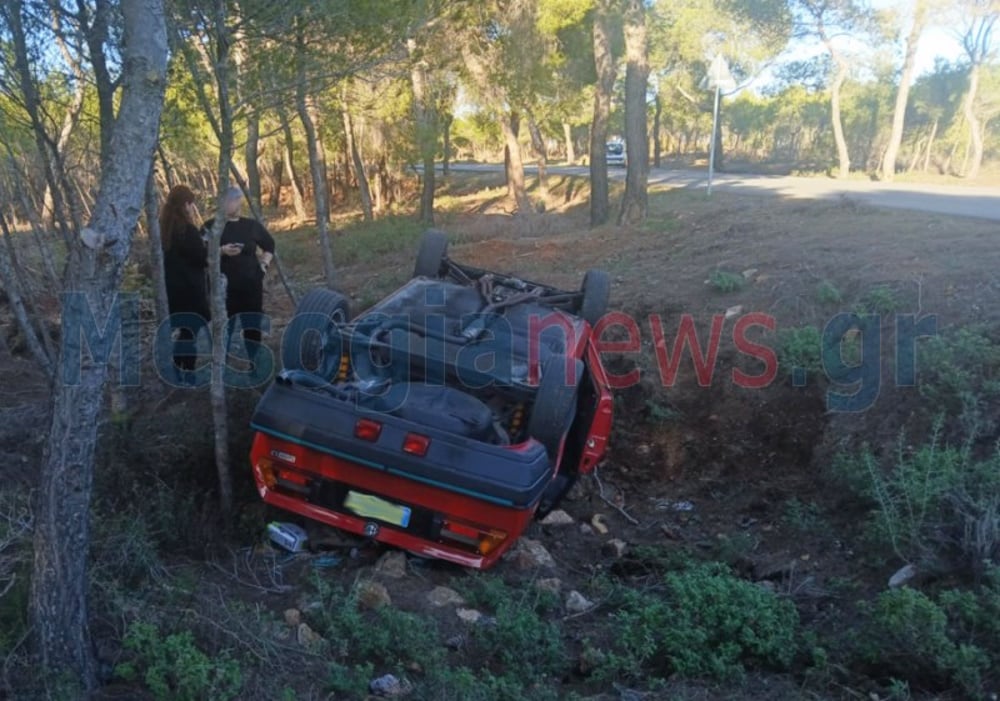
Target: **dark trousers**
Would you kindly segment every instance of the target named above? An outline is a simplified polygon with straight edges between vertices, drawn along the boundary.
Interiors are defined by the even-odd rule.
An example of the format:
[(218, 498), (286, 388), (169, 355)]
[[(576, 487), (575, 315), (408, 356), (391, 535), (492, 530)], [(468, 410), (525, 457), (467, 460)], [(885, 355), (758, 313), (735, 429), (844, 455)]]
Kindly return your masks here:
[(262, 286), (255, 289), (247, 290), (230, 290), (227, 295), (226, 304), (228, 317), (227, 338), (231, 339), (238, 320), (242, 331), (242, 337), (247, 356), (252, 361), (261, 341), (261, 320), (263, 304), (263, 290)]

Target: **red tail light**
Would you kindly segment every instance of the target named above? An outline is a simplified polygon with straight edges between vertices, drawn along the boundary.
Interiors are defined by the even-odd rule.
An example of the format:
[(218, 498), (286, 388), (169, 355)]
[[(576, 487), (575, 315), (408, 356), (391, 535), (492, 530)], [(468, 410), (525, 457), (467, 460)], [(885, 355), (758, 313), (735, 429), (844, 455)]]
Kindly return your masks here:
[(374, 442), (378, 440), (382, 429), (382, 423), (371, 419), (363, 418), (357, 421), (354, 432), (355, 437), (365, 441)]
[(405, 436), (402, 450), (406, 453), (420, 457), (425, 456), (428, 450), (430, 442), (429, 438), (425, 436), (413, 433), (409, 433)]

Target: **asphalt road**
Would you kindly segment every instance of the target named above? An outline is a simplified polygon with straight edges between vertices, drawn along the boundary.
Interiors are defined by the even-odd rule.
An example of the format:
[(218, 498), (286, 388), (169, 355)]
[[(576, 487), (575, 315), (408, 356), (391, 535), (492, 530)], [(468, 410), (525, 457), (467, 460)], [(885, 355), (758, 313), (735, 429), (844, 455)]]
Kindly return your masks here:
[[(719, 191), (776, 196), (795, 199), (835, 199), (845, 196), (874, 206), (922, 211), (1000, 221), (1000, 187), (955, 186), (881, 182), (858, 180), (840, 181), (832, 178), (753, 175), (720, 173), (713, 178), (713, 192)], [(650, 184), (665, 184), (677, 187), (706, 189), (707, 171), (673, 170), (651, 168), (649, 180)], [(497, 172), (502, 170), (501, 164), (451, 164), (453, 171), (481, 172)], [(581, 166), (549, 166), (549, 174), (569, 174), (587, 177), (590, 169)], [(608, 174), (614, 179), (624, 179), (625, 168), (611, 168)], [(527, 172), (535, 172), (535, 166), (525, 166)]]

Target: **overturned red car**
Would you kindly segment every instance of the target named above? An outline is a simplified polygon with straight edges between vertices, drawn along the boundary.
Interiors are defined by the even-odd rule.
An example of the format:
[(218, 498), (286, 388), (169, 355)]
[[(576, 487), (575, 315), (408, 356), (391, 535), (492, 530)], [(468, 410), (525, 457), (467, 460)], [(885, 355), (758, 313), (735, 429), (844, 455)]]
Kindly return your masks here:
[(551, 511), (580, 475), (591, 472), (603, 456), (612, 424), (612, 398), (591, 331), (608, 306), (610, 283), (606, 272), (589, 271), (578, 290), (566, 291), (516, 277), (463, 265), (449, 258), (445, 234), (431, 229), (423, 237), (412, 280), (352, 320), (346, 297), (326, 289), (313, 290), (302, 299), (281, 343), (282, 369), (260, 400), (252, 418), (254, 437), (250, 460), (260, 497), (278, 508), (427, 557), (484, 569), (494, 565), (534, 518)]

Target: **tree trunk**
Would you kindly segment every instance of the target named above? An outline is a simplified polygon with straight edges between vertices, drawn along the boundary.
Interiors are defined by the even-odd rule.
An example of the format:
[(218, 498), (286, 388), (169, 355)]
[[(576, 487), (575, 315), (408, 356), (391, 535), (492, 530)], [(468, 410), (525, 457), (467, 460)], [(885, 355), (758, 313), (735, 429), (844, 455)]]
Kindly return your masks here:
[(881, 176), (884, 181), (893, 181), (895, 174), (897, 157), (903, 135), (906, 110), (910, 85), (915, 68), (915, 62), (918, 44), (926, 22), (927, 2), (923, 0), (915, 0), (913, 23), (907, 39), (904, 61), (895, 102), (892, 126), (888, 144), (881, 165)]
[(533, 115), (529, 111), (528, 118), (529, 135), (532, 143), (532, 148), (537, 156), (538, 185), (539, 195), (543, 204), (548, 197), (546, 169), (547, 171), (547, 150), (544, 138), (536, 121)]
[(451, 132), (451, 128), (453, 123), (454, 117), (450, 112), (446, 112), (443, 116), (442, 132), (443, 142), (442, 174), (446, 179), (450, 173)]
[(840, 105), (841, 89), (847, 77), (848, 65), (830, 45), (830, 51), (836, 64), (835, 75), (831, 85), (831, 118), (838, 157), (839, 166), (838, 173), (838, 178), (848, 178), (850, 171), (850, 160), (849, 151), (843, 129)]
[(967, 170), (963, 168), (964, 176), (970, 180), (978, 177), (983, 157), (984, 145), (982, 127), (975, 109), (975, 102), (979, 86), (980, 72), (980, 64), (973, 62), (969, 72), (969, 86), (963, 106), (963, 113), (970, 129), (971, 145), (970, 165)]
[[(26, 306), (12, 255), (12, 236), (4, 214), (0, 212), (0, 232), (4, 240), (4, 245), (0, 247), (0, 286), (6, 294), (7, 300), (31, 354), (50, 380), (55, 380), (54, 357), (44, 345), (31, 320), (32, 316)], [(44, 319), (37, 319), (44, 335)]]
[(285, 164), (284, 153), (284, 148), (282, 148), (282, 155), (272, 160), (269, 185), (270, 190), (269, 195), (269, 204), (272, 209), (277, 209), (280, 205), (280, 197)]
[(305, 131), (313, 185), (317, 229), (321, 248), (326, 286), (332, 289), (335, 283), (335, 271), (329, 232), (329, 214), (328, 210), (325, 155), (320, 142), (317, 126), (313, 119), (314, 111), (311, 107), (312, 102), (306, 91), (305, 40), (300, 27), (297, 32), (296, 55), (297, 68), (296, 97), (297, 110)]
[(413, 107), (417, 143), (422, 165), (422, 185), (420, 205), (420, 222), (428, 226), (434, 226), (435, 164), (434, 160), (437, 141), (436, 110), (429, 96), (427, 72), (429, 67), (421, 49), (414, 38), (408, 38), (407, 49), (411, 64), (410, 72), (411, 88), (414, 96)]
[[(85, 87), (82, 80), (76, 87), (73, 100), (64, 117), (63, 123), (56, 144), (57, 153), (63, 153), (71, 135), (78, 122), (84, 103), (85, 93)], [(51, 188), (46, 184), (43, 196), (43, 208), (42, 219), (47, 228), (54, 228), (55, 222), (55, 214), (53, 196)]]
[(564, 138), (566, 153), (567, 164), (572, 165), (576, 163), (576, 156), (574, 142), (573, 140), (572, 127), (569, 122), (563, 121), (562, 123)]
[(649, 71), (647, 35), (644, 0), (627, 0), (625, 14), (625, 40), (627, 64), (626, 69), (625, 130), (627, 157), (626, 185), (618, 221), (619, 225), (636, 226), (646, 219), (648, 208), (647, 186), (649, 169), (648, 156), (648, 134), (646, 100)]
[(152, 269), (152, 279), (157, 317), (157, 322), (162, 323), (169, 315), (169, 310), (164, 271), (164, 255), (158, 218), (159, 206), (155, 175), (155, 161), (151, 167), (145, 190), (145, 208), (147, 233), (150, 249), (150, 262)]
[(220, 506), (224, 515), (229, 516), (233, 509), (233, 489), (230, 464), (225, 375), (228, 351), (226, 332), (228, 325), (225, 279), (220, 270), (221, 257), (220, 240), (226, 223), (225, 202), (232, 162), (234, 139), (233, 118), (229, 92), (230, 78), (230, 55), (228, 50), (233, 44), (227, 25), (227, 0), (216, 0), (214, 18), (215, 43), (218, 48), (213, 67), (219, 112), (218, 127), (219, 150), (217, 172), (219, 190), (214, 225), (208, 243), (209, 292), (212, 317), (211, 322), (212, 356), (210, 394), (214, 433), (214, 451), (220, 494)]
[(662, 103), (659, 91), (656, 92), (654, 100), (653, 144), (654, 164), (656, 168), (661, 168), (661, 125)]
[(262, 194), (260, 170), (258, 165), (260, 133), (260, 115), (252, 109), (247, 117), (247, 139), (244, 149), (244, 155), (246, 163), (246, 169), (247, 185), (252, 203), (258, 212), (262, 207)]
[(289, 180), (292, 193), (293, 206), (297, 223), (301, 225), (307, 220), (308, 216), (306, 211), (302, 187), (294, 165), (294, 144), (293, 135), (287, 115), (283, 109), (279, 109), (278, 113), (284, 135), (283, 154), (284, 169)]
[(513, 198), (518, 212), (526, 214), (531, 212), (531, 204), (527, 194), (521, 148), (518, 138), (519, 124), (519, 116), (515, 113), (511, 113), (508, 117), (499, 119), (509, 158), (509, 167), (507, 172), (508, 186), (508, 195)]
[(922, 171), (925, 173), (928, 171), (932, 154), (932, 151), (939, 124), (939, 119), (935, 117), (928, 140), (922, 167)]
[(611, 48), (611, 39), (610, 14), (613, 0), (596, 0), (593, 28), (593, 41), (597, 82), (595, 87), (594, 110), (590, 132), (590, 149), (589, 164), (591, 189), (590, 206), (590, 226), (601, 226), (607, 222), (610, 216), (609, 191), (606, 157), (607, 132), (616, 68)]
[(134, 176), (149, 173), (156, 141), (166, 79), (167, 38), (162, 0), (122, 0), (123, 34), (123, 87), (118, 115), (111, 132), (107, 159), (103, 165), (98, 194), (90, 225), (71, 241), (64, 288), (74, 293), (64, 299), (62, 345), (58, 367), (65, 373), (54, 389), (52, 419), (39, 474), (40, 489), (35, 493), (34, 554), (29, 611), (32, 635), (40, 658), (37, 670), (52, 694), (68, 678), (77, 686), (75, 697), (84, 697), (97, 686), (97, 669), (90, 637), (87, 600), (90, 529), (90, 503), (94, 470), (94, 454), (112, 337), (107, 339), (103, 359), (90, 343), (91, 358), (85, 358), (80, 334), (71, 334), (68, 324), (110, 319), (113, 327), (122, 319), (118, 292), (142, 201), (146, 179)]
[(110, 137), (115, 118), (114, 109), (114, 100), (116, 87), (111, 77), (105, 52), (105, 45), (108, 40), (111, 9), (109, 0), (96, 0), (93, 7), (94, 11), (92, 21), (88, 21), (89, 10), (86, 3), (78, 2), (77, 6), (80, 11), (80, 23), (84, 29), (85, 39), (87, 43), (97, 92), (100, 133), (101, 159), (102, 163), (109, 157)]
[(363, 160), (360, 153), (354, 136), (352, 119), (344, 100), (343, 104), (342, 115), (348, 152), (350, 152), (359, 191), (364, 221), (373, 221), (373, 210), (371, 193)]

